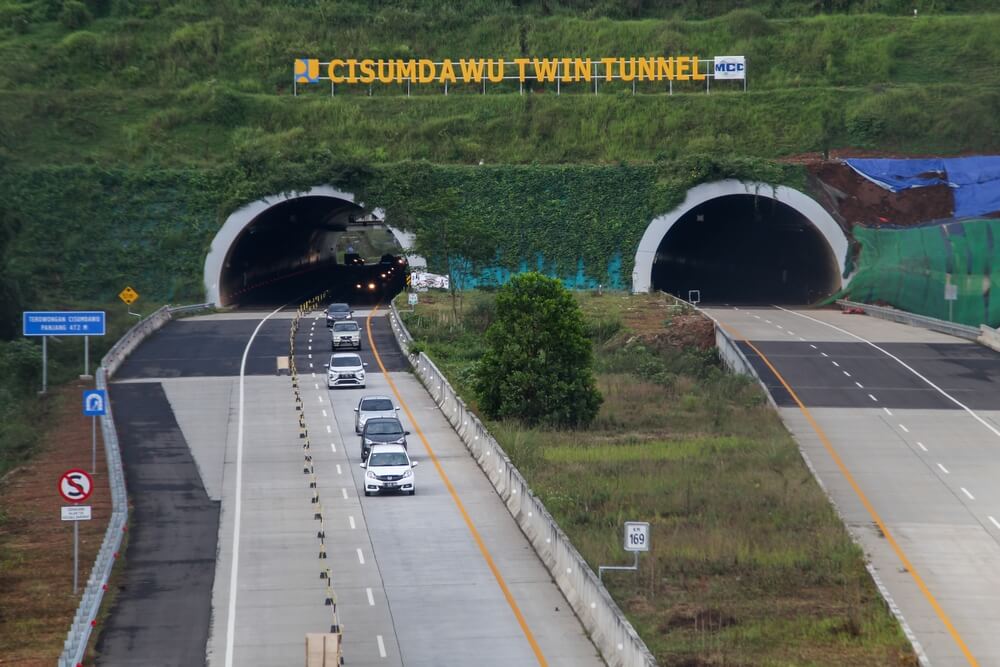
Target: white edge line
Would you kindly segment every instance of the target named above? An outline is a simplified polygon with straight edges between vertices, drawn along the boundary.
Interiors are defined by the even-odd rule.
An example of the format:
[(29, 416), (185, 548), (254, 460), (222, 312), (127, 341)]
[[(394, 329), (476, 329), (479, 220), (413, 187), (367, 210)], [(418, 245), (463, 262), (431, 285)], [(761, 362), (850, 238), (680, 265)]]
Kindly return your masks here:
[(878, 350), (898, 363), (966, 412), (998, 437), (1000, 437), (1000, 430), (992, 426), (966, 405), (956, 399), (913, 368), (891, 353), (876, 344), (848, 331), (836, 326), (809, 316), (777, 306), (778, 309), (823, 325), (832, 328), (867, 344)]
[(232, 560), (229, 587), (229, 602), (228, 607), (225, 652), (225, 667), (233, 667), (233, 651), (235, 635), (235, 621), (241, 528), (242, 459), (243, 455), (245, 398), (245, 368), (251, 345), (265, 322), (285, 307), (281, 306), (263, 318), (257, 325), (246, 344), (242, 358), (240, 372), (237, 446), (236, 467), (234, 520), (232, 551)]

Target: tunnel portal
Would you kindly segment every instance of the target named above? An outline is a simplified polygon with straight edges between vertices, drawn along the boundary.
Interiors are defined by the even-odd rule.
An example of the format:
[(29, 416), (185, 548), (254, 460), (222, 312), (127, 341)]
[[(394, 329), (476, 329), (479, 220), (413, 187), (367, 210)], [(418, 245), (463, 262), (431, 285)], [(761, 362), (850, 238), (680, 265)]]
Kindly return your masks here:
[(717, 303), (805, 304), (814, 302), (835, 292), (839, 287), (838, 263), (826, 239), (804, 215), (790, 206), (771, 198), (746, 193), (713, 198), (686, 211), (669, 229), (659, 244), (653, 261), (651, 280), (653, 288), (687, 298), (691, 290), (699, 290), (702, 302)]
[(211, 266), (212, 253), (206, 263), (206, 284), (212, 297), (210, 278), (217, 271), (217, 304), (244, 307), (277, 306), (307, 298), (324, 290), (330, 290), (330, 298), (355, 304), (369, 304), (394, 296), (404, 285), (406, 264), (398, 243), (383, 222), (347, 197), (308, 195), (268, 203), (260, 202), (231, 216), (228, 224), (230, 241), (222, 231), (212, 246), (225, 245), (221, 267)]

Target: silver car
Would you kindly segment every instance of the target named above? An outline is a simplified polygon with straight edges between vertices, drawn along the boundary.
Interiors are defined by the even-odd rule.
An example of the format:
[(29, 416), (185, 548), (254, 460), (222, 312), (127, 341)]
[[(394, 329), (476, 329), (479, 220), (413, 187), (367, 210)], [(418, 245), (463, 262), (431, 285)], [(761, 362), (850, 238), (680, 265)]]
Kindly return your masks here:
[(366, 384), (366, 375), (365, 368), (368, 364), (363, 362), (357, 353), (335, 353), (330, 358), (329, 363), (325, 364), (327, 371), (327, 380), (328, 388), (351, 386), (364, 388)]
[(395, 417), (399, 408), (394, 406), (392, 399), (388, 396), (377, 395), (375, 396), (365, 396), (360, 399), (358, 406), (354, 409), (355, 413), (355, 430), (357, 434), (361, 433), (367, 420), (371, 418), (386, 417)]

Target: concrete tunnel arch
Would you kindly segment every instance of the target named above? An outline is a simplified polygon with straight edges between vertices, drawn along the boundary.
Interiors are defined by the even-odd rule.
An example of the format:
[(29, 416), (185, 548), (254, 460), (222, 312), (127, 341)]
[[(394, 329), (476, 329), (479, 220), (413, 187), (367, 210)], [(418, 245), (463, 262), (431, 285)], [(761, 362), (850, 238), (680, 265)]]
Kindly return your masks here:
[[(324, 198), (333, 199), (361, 210), (363, 205), (353, 193), (327, 185), (320, 185), (305, 191), (280, 193), (260, 199), (244, 206), (230, 214), (213, 239), (204, 263), (203, 278), (207, 302), (222, 306), (229, 305), (231, 299), (222, 293), (222, 287), (227, 269), (226, 263), (230, 253), (246, 229), (268, 210), (287, 202), (307, 198)], [(422, 258), (409, 254), (414, 242), (414, 235), (387, 225), (403, 251), (409, 255), (411, 265), (422, 265)], [(374, 214), (384, 219), (384, 210), (376, 208)]]
[(653, 275), (657, 254), (668, 234), (685, 216), (704, 204), (723, 198), (736, 196), (765, 197), (791, 209), (810, 225), (822, 238), (829, 249), (831, 258), (836, 262), (837, 279), (842, 287), (850, 281), (844, 277), (849, 246), (848, 238), (838, 223), (817, 201), (805, 194), (792, 188), (756, 182), (746, 182), (731, 179), (697, 185), (689, 190), (682, 204), (665, 214), (654, 218), (648, 225), (636, 251), (632, 282), (632, 293), (644, 293), (653, 290)]

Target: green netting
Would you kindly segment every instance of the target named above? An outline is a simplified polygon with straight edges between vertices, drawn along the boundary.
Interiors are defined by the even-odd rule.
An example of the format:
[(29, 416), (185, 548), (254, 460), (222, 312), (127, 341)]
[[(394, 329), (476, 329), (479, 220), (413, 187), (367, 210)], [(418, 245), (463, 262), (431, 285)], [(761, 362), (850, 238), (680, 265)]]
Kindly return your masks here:
[[(984, 219), (960, 221), (909, 229), (895, 229), (855, 227), (854, 235), (862, 247), (858, 261), (858, 270), (845, 291), (853, 300), (869, 303), (886, 303), (904, 310), (937, 318), (975, 326), (984, 323), (994, 326), (1000, 324), (1000, 278), (1000, 250), (994, 240), (1000, 236), (1000, 220)], [(953, 285), (956, 296), (949, 314), (949, 302), (945, 299), (947, 285)]]

